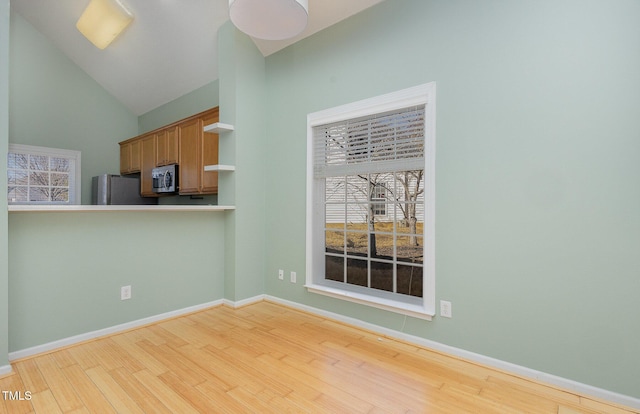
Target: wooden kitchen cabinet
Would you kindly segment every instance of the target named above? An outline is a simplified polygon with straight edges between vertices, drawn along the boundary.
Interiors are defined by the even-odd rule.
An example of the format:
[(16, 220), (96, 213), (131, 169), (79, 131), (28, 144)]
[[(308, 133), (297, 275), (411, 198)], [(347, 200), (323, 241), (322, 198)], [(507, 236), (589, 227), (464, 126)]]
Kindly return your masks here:
[(122, 175), (140, 172), (141, 166), (141, 141), (137, 139), (125, 141), (120, 143), (120, 172)]
[(141, 167), (140, 171), (141, 193), (142, 196), (157, 196), (157, 194), (153, 192), (152, 185), (152, 171), (156, 164), (156, 157), (157, 147), (156, 134), (151, 134), (144, 136), (140, 139), (141, 147)]
[(180, 194), (197, 194), (200, 192), (201, 180), (202, 175), (199, 170), (200, 162), (202, 120), (195, 118), (179, 124), (179, 178), (178, 182)]
[(161, 166), (179, 163), (179, 157), (178, 126), (173, 126), (157, 132), (157, 145), (156, 166)]
[(211, 132), (204, 132), (204, 126), (218, 122), (219, 111), (216, 107), (128, 140), (120, 142), (120, 152), (121, 174), (140, 172), (141, 184), (141, 195), (146, 196), (158, 196), (152, 190), (152, 181), (151, 172), (154, 167), (173, 164), (178, 164), (178, 179), (179, 195), (199, 195), (218, 194), (218, 171), (205, 171), (204, 167), (218, 164), (218, 134)]
[(218, 172), (204, 171), (204, 165), (218, 164), (218, 134), (203, 132), (204, 125), (217, 122), (219, 116), (218, 107), (212, 110), (206, 111), (179, 124), (179, 177), (180, 194), (191, 195), (218, 194)]
[[(219, 154), (219, 139), (218, 134), (214, 133), (203, 132), (201, 160), (202, 165), (201, 169), (203, 176), (201, 186), (201, 192), (218, 194), (218, 172), (208, 171), (204, 171), (204, 166), (218, 164)], [(219, 121), (219, 114), (218, 110), (205, 114), (202, 118), (203, 127)]]

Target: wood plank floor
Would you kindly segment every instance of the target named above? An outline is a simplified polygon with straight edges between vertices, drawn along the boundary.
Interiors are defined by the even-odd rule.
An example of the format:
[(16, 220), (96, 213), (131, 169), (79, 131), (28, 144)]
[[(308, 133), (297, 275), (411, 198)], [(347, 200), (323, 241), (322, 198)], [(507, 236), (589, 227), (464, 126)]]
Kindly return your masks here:
[(556, 389), (332, 321), (268, 302), (261, 302), (238, 309), (222, 306), (15, 362), (14, 374), (0, 378), (0, 390), (7, 391), (0, 398), (0, 413), (357, 413), (628, 413), (637, 412)]

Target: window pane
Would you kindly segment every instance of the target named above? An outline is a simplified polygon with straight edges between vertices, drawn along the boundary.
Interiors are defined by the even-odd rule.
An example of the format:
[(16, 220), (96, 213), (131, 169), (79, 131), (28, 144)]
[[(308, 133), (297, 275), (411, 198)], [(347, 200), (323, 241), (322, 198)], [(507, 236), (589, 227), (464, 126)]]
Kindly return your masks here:
[(29, 178), (30, 182), (29, 180), (30, 185), (43, 186), (48, 186), (50, 185), (49, 178), (49, 173), (47, 172), (31, 172)]
[(43, 171), (48, 170), (49, 164), (49, 158), (48, 156), (38, 155), (31, 155), (30, 157), (30, 161), (29, 168), (32, 170), (39, 170)]
[(422, 297), (423, 287), (423, 268), (418, 266), (412, 266), (397, 264), (397, 293), (420, 297)]
[(326, 252), (344, 254), (344, 232), (338, 231), (327, 230), (325, 233), (325, 244)]
[(57, 202), (68, 202), (69, 200), (69, 192), (67, 188), (53, 188), (51, 192), (52, 201)]
[(352, 203), (356, 202), (365, 203), (368, 201), (368, 191), (369, 181), (367, 175), (356, 175), (352, 176), (347, 176), (345, 183), (346, 187), (347, 201)]
[(28, 201), (28, 194), (27, 187), (15, 187), (9, 186), (8, 191), (8, 201), (11, 202), (24, 202)]
[(345, 217), (345, 204), (326, 204), (325, 211), (325, 220), (327, 227), (340, 228), (342, 229), (344, 227)]
[(13, 184), (18, 185), (27, 185), (28, 183), (28, 175), (26, 171), (20, 170), (8, 170), (8, 183), (9, 185)]
[(51, 176), (51, 185), (54, 186), (64, 186), (68, 187), (69, 185), (69, 174), (61, 173), (52, 173)]
[(374, 261), (371, 261), (371, 287), (377, 289), (386, 291), (393, 292), (393, 264)]
[(364, 203), (350, 203), (346, 205), (345, 212), (347, 218), (343, 218), (343, 222), (346, 221), (348, 229), (358, 230), (362, 230), (366, 231), (366, 226), (368, 222), (369, 208), (368, 204)]
[(50, 201), (49, 192), (49, 188), (47, 187), (37, 187), (31, 186), (29, 190), (29, 201), (37, 202), (44, 201)]
[(8, 153), (8, 168), (19, 169), (28, 169), (28, 156), (25, 154)]
[(325, 258), (325, 278), (328, 280), (332, 280), (342, 282), (344, 282), (344, 257), (338, 257), (326, 255)]
[(368, 286), (368, 281), (367, 260), (351, 259), (347, 259), (347, 283), (355, 285), (364, 286)]
[(336, 202), (340, 203), (344, 203), (345, 199), (346, 179), (342, 176), (338, 177), (330, 177), (326, 179), (325, 190), (325, 198), (328, 203), (332, 203)]
[(397, 260), (400, 261), (418, 263), (423, 263), (423, 237), (416, 235), (412, 235), (408, 236), (398, 236), (396, 242), (397, 256)]
[(69, 172), (70, 170), (70, 160), (66, 158), (52, 157), (51, 156), (50, 163), (50, 170), (52, 171), (65, 172)]
[(346, 247), (346, 251), (348, 255), (357, 255), (367, 257), (368, 237), (367, 233), (361, 232), (347, 232)]
[(389, 235), (376, 233), (370, 233), (371, 253), (370, 251), (371, 257), (382, 258), (388, 260), (393, 260), (394, 250), (393, 241), (394, 243), (393, 235)]

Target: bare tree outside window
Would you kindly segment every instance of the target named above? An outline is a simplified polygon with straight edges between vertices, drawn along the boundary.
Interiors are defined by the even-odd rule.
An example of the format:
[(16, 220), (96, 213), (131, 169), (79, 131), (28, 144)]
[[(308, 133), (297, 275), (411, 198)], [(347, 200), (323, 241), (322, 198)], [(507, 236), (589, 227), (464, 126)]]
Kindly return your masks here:
[[(13, 144), (17, 149), (9, 150), (7, 168), (8, 200), (10, 204), (27, 204), (31, 203), (44, 204), (72, 204), (72, 198), (76, 191), (74, 187), (76, 182), (76, 165), (79, 161), (79, 152), (73, 151), (50, 149), (40, 147), (20, 146)], [(69, 152), (70, 156), (55, 155)], [(43, 154), (49, 150), (51, 154)]]

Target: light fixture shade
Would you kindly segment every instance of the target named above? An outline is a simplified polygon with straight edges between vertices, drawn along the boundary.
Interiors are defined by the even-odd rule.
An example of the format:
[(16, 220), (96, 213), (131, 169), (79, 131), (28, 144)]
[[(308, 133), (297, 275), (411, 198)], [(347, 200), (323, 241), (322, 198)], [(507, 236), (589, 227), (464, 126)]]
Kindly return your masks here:
[(85, 37), (99, 49), (104, 49), (130, 24), (133, 19), (133, 15), (121, 4), (119, 0), (92, 0), (77, 22), (76, 27)]
[(307, 24), (308, 16), (308, 0), (229, 0), (229, 7), (230, 19), (237, 28), (252, 37), (269, 40), (282, 40), (296, 36), (304, 30)]

